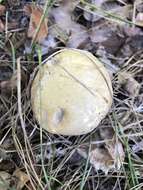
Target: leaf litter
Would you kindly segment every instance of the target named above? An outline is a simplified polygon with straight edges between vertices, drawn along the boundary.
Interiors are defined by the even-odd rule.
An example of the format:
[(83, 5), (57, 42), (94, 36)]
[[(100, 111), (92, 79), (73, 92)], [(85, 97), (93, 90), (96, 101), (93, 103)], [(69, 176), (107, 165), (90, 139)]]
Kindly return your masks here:
[[(29, 26), (27, 33), (27, 35), (28, 37), (33, 39), (35, 42), (39, 42), (40, 43), (48, 34), (48, 20), (46, 17), (41, 24), (40, 21), (41, 23), (41, 17), (42, 19), (43, 12), (42, 8), (39, 7), (35, 5), (31, 4), (32, 5), (26, 5), (24, 8), (25, 13), (29, 15), (30, 15), (30, 19)], [(39, 31), (37, 31), (37, 29), (39, 26)]]
[[(0, 16), (2, 16), (5, 12), (6, 8), (4, 7), (6, 6), (0, 5)], [(0, 32), (3, 32), (5, 28), (5, 25), (1, 19), (0, 20)]]
[[(107, 175), (109, 171), (113, 171), (120, 170), (125, 158), (125, 154), (123, 146), (120, 140), (116, 137), (115, 136), (114, 132), (109, 128), (104, 127), (100, 126), (101, 128), (99, 132), (100, 136), (98, 139), (99, 145), (96, 144), (96, 141), (92, 140), (91, 143), (91, 150), (89, 153), (89, 155), (87, 153), (87, 146), (85, 149), (84, 145), (82, 149), (82, 146), (78, 148), (78, 153), (82, 156), (87, 159), (88, 156), (89, 156), (89, 162), (92, 164), (96, 171), (101, 170)], [(97, 138), (96, 136), (96, 138), (94, 137), (96, 140)], [(100, 144), (101, 141), (101, 146)]]
[[(15, 1), (3, 1), (0, 10), (0, 27), (1, 31), (0, 62), (0, 124), (1, 130), (0, 134), (1, 144), (1, 155), (0, 170), (8, 173), (10, 180), (10, 186), (14, 185), (20, 189), (26, 189), (40, 186), (41, 188), (56, 189), (80, 189), (81, 177), (85, 171), (86, 178), (84, 188), (87, 189), (130, 189), (142, 185), (142, 165), (142, 149), (143, 99), (143, 68), (142, 56), (143, 40), (142, 20), (143, 6), (142, 1), (136, 3), (128, 0), (114, 1), (107, 0), (81, 1), (72, 1), (58, 0), (49, 10), (48, 14), (40, 26), (40, 21), (44, 11), (45, 0), (38, 0), (33, 3), (17, 0)], [(58, 49), (65, 47), (70, 47), (88, 50), (98, 57), (105, 65), (109, 71), (112, 79), (114, 91), (114, 102), (111, 110), (109, 114), (102, 122), (98, 128), (90, 134), (77, 137), (65, 137), (48, 134), (43, 130), (42, 143), (40, 140), (40, 134), (39, 127), (33, 116), (30, 104), (30, 100), (29, 91), (34, 69), (39, 64), (36, 49), (31, 55), (31, 43), (32, 39), (36, 45), (40, 46), (41, 58), (43, 59)], [(25, 127), (29, 142), (29, 145), (25, 144), (25, 139), (21, 129), (17, 107), (17, 80), (16, 76), (17, 68), (13, 68), (14, 61), (21, 56), (21, 67), (26, 77), (22, 76), (21, 103), (22, 111)], [(137, 173), (139, 183), (134, 183), (130, 175), (134, 175)], [(85, 163), (89, 158), (89, 162), (86, 168)], [(130, 153), (126, 152), (130, 147)], [(96, 10), (97, 5), (100, 9)], [(9, 185), (8, 179), (6, 184)], [(37, 35), (35, 39), (35, 32)]]

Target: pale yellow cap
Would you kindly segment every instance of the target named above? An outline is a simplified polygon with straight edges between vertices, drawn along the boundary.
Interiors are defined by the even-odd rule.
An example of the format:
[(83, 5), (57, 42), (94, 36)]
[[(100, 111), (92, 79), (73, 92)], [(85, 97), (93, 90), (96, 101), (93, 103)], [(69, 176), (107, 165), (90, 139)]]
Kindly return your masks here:
[(55, 134), (64, 135), (79, 135), (88, 133), (92, 131), (101, 121), (106, 115), (111, 107), (113, 94), (111, 81), (108, 73), (106, 69), (102, 63), (95, 57), (89, 52), (75, 49), (64, 49), (55, 53), (51, 56), (40, 66), (36, 76), (33, 82), (31, 90), (31, 97), (33, 112), (41, 127), (50, 132)]

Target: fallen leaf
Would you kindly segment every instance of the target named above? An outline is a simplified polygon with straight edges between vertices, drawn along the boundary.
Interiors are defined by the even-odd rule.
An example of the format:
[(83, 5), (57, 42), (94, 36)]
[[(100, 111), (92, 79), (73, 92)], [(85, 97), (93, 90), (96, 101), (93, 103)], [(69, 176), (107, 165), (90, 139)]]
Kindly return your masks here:
[(126, 85), (125, 86), (125, 87), (129, 94), (133, 97), (137, 96), (139, 93), (139, 89), (140, 91), (141, 84), (138, 83), (137, 80), (136, 80), (132, 77), (128, 78)]
[(10, 174), (4, 171), (0, 171), (0, 190), (8, 190), (9, 188), (11, 176)]
[(118, 169), (118, 170), (120, 169), (125, 158), (125, 155), (124, 150), (122, 144), (119, 139), (118, 139), (114, 136), (112, 141), (108, 141), (106, 142), (106, 146), (105, 146), (107, 149), (109, 153), (112, 158), (112, 159), (114, 162), (114, 167)]
[(143, 27), (143, 13), (141, 12), (139, 13), (138, 13), (135, 19), (135, 23), (138, 27), (139, 26)]
[[(131, 13), (132, 13), (132, 5), (128, 4), (126, 4), (123, 6), (124, 5), (119, 5), (117, 1), (107, 1), (102, 4), (102, 9), (103, 9), (109, 12), (110, 13), (114, 13), (112, 14), (116, 13), (117, 18), (118, 16), (123, 19), (125, 19), (129, 18)], [(121, 23), (120, 21), (119, 23)]]
[(89, 36), (85, 28), (83, 28), (85, 27), (81, 25), (76, 23), (73, 23), (71, 31), (71, 34), (66, 44), (67, 47), (74, 48), (81, 48), (81, 49), (85, 47), (85, 46), (89, 41)]
[(112, 36), (113, 31), (115, 31), (115, 27), (114, 24), (111, 28), (111, 24), (109, 27), (109, 24), (105, 24), (107, 23), (103, 24), (100, 26), (98, 26), (92, 27), (90, 34), (90, 38), (93, 43), (101, 43), (107, 40), (108, 40), (109, 37)]
[(70, 31), (72, 27), (73, 22), (71, 16), (72, 18), (72, 16), (71, 12), (66, 8), (68, 7), (63, 6), (56, 8), (54, 8), (52, 9), (50, 13), (51, 15), (52, 18), (53, 16), (55, 24), (60, 28), (68, 35), (70, 34)]
[(52, 34), (61, 41), (64, 42), (67, 47), (74, 48), (79, 48), (84, 44), (86, 44), (89, 40), (88, 38), (89, 36), (85, 27), (82, 25), (75, 22), (74, 23), (74, 19), (72, 19), (72, 13), (68, 6), (64, 4), (64, 5), (61, 6), (57, 8), (53, 8), (51, 11), (51, 17), (55, 18), (54, 19), (55, 24), (53, 30), (52, 29)]
[(113, 160), (111, 156), (108, 152), (107, 149), (103, 148), (96, 148), (90, 152), (89, 155), (90, 163), (92, 164), (96, 171), (97, 170), (101, 170), (107, 174), (109, 170), (114, 169), (115, 169)]
[[(43, 10), (39, 7), (35, 5), (31, 4), (32, 5), (27, 5), (24, 7), (24, 11), (28, 14), (30, 15), (30, 21), (28, 30), (27, 34), (30, 39), (31, 37), (33, 41), (41, 43), (40, 42), (45, 38), (46, 38), (46, 37), (48, 33), (48, 24), (47, 26), (48, 21), (47, 18), (44, 18), (43, 22), (41, 24), (40, 24), (42, 16), (43, 14)], [(38, 31), (38, 26), (39, 28), (39, 29)], [(39, 25), (39, 24), (41, 25), (39, 26)]]
[(102, 127), (104, 128), (100, 128), (100, 135), (103, 140), (105, 140), (105, 147), (108, 151), (108, 152), (112, 158), (112, 159), (114, 162), (114, 167), (118, 169), (120, 169), (124, 160), (125, 156), (125, 155), (122, 144), (118, 138), (116, 137), (115, 136), (113, 129), (108, 127)]
[(100, 20), (102, 18), (101, 14), (97, 9), (95, 13), (95, 11), (91, 11), (91, 7), (92, 5), (98, 8), (101, 8), (102, 4), (106, 1), (104, 0), (91, 0), (91, 4), (92, 2), (91, 6), (87, 5), (85, 5), (83, 14), (84, 18), (88, 21), (94, 22)]
[(0, 18), (0, 32), (3, 32), (5, 30), (5, 26)]
[(113, 54), (116, 54), (120, 49), (122, 45), (123, 43), (124, 45), (125, 38), (122, 31), (120, 31), (116, 24), (112, 23), (108, 21), (106, 21), (101, 24), (94, 27), (93, 26), (90, 32), (90, 38), (93, 43), (99, 43), (98, 47), (99, 49), (99, 46), (105, 47), (104, 48), (107, 53)]
[(29, 180), (29, 176), (24, 172), (18, 169), (13, 173), (13, 176), (17, 178), (18, 180), (16, 188), (18, 190), (22, 190), (22, 189)]
[(96, 170), (102, 170), (106, 174), (111, 170), (119, 170), (121, 167), (125, 157), (125, 155), (122, 144), (121, 143), (118, 139), (116, 142), (115, 138), (111, 141), (106, 141), (106, 143), (105, 147), (95, 147), (89, 154), (89, 158), (90, 162)]
[(124, 72), (119, 72), (118, 77), (119, 84), (124, 85), (124, 89), (128, 92), (131, 97), (134, 97), (139, 94), (139, 91), (141, 86), (138, 82), (138, 81), (134, 79), (134, 75), (126, 71), (122, 71)]
[[(0, 6), (0, 16), (2, 16), (4, 14), (5, 10), (5, 6), (1, 5)], [(5, 26), (1, 19), (0, 20), (0, 32), (3, 32), (5, 28)]]
[(5, 6), (1, 5), (0, 6), (0, 16), (4, 14), (5, 10)]
[[(112, 14), (116, 14), (116, 16), (121, 18), (123, 19), (127, 19), (130, 15), (131, 12), (132, 14), (132, 7), (129, 3), (129, 5), (125, 4), (121, 6), (118, 2), (114, 1), (106, 0), (91, 0), (91, 3), (86, 4), (84, 8), (84, 12), (83, 15), (86, 20), (93, 22), (98, 21), (104, 17), (107, 17), (106, 13)], [(116, 18), (116, 22), (119, 24), (123, 24), (124, 23), (120, 21), (122, 20), (117, 20)], [(92, 9), (95, 7), (95, 10)]]
[[(91, 147), (88, 155), (88, 146), (80, 146), (77, 150), (77, 151), (83, 158), (87, 159), (87, 158), (89, 155), (89, 162), (92, 164), (96, 171), (98, 170), (102, 170), (106, 175), (110, 170), (115, 171), (120, 169), (122, 165), (125, 158), (125, 155), (124, 150), (122, 144), (118, 138), (115, 138), (115, 135), (113, 129), (108, 127), (100, 127), (99, 133), (98, 136), (96, 134), (96, 141), (91, 141)], [(101, 143), (98, 142), (102, 141), (101, 142)], [(97, 141), (98, 143), (95, 142)]]

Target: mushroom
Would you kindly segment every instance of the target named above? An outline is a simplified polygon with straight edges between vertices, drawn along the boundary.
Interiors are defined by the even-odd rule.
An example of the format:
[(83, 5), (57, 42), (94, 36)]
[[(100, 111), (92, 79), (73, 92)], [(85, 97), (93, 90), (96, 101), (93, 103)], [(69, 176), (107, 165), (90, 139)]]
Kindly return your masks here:
[(89, 52), (77, 49), (63, 49), (49, 56), (40, 66), (37, 73), (33, 81), (31, 89), (31, 101), (33, 112), (41, 127), (53, 134), (66, 135), (72, 136), (73, 135), (80, 135), (85, 134), (90, 132), (98, 126), (101, 121), (108, 113), (112, 103), (112, 98), (113, 94), (111, 81), (108, 73), (106, 69), (102, 63), (95, 57)]

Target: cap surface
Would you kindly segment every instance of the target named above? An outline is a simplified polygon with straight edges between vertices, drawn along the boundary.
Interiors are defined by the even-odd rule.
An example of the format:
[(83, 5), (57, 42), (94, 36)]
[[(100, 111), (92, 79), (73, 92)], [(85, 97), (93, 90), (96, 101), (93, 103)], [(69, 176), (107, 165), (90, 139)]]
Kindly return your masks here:
[(103, 64), (100, 62), (92, 54), (85, 51), (73, 49), (65, 49), (55, 53), (49, 57), (45, 63), (40, 66), (32, 85), (31, 92), (31, 99), (33, 111), (41, 127), (45, 129), (49, 132), (56, 134), (67, 135), (78, 135), (85, 134), (93, 130), (107, 114), (111, 106), (112, 102), (112, 87), (110, 78), (108, 73)]

